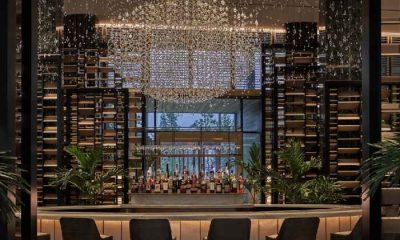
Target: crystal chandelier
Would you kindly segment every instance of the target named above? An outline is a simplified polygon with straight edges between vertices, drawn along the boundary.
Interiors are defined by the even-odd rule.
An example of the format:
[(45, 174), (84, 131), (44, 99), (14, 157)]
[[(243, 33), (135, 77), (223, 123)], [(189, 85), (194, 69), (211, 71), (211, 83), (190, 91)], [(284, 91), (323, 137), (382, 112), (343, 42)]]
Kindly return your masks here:
[(111, 26), (108, 32), (109, 36), (109, 50), (116, 69), (126, 81), (125, 86), (140, 89), (147, 95), (157, 100), (180, 103), (191, 103), (202, 102), (222, 96), (235, 87), (236, 81), (246, 79), (254, 70), (255, 52), (259, 46), (257, 27), (257, 21), (252, 13), (240, 13), (237, 7), (222, 0), (150, 0), (136, 2), (124, 7), (120, 6), (118, 10), (114, 12)]

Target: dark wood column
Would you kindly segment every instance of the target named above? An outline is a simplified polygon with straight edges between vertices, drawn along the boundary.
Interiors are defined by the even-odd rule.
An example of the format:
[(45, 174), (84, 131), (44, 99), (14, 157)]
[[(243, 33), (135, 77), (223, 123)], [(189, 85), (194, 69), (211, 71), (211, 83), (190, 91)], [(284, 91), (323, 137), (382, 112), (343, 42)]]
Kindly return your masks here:
[(38, 20), (37, 13), (38, 9), (37, 0), (22, 0), (22, 13), (21, 22), (22, 44), (22, 57), (21, 62), (22, 70), (21, 91), (22, 95), (21, 106), (22, 119), (21, 128), (21, 149), (22, 167), (25, 171), (23, 173), (23, 177), (30, 185), (30, 194), (22, 194), (21, 198), (23, 203), (21, 211), (21, 232), (23, 240), (37, 240), (37, 201), (36, 166), (36, 111), (37, 65), (37, 40), (38, 42), (37, 31)]
[[(13, 154), (15, 153), (15, 93), (16, 88), (15, 83), (16, 42), (16, 4), (15, 0), (2, 0), (0, 3), (0, 114), (0, 151), (7, 151)], [(5, 223), (0, 222), (0, 236), (6, 240), (13, 239), (15, 232), (15, 219), (12, 219), (7, 226)], [(10, 193), (9, 198), (15, 198)]]
[[(369, 144), (379, 142), (381, 138), (381, 50), (381, 0), (363, 0), (362, 13), (363, 34), (362, 43), (362, 123), (363, 141), (362, 143), (363, 161), (370, 157), (374, 150)], [(381, 220), (380, 197), (379, 191), (375, 196), (368, 198), (364, 198), (362, 204), (363, 216), (363, 240), (381, 240)]]
[(15, 84), (16, 40), (15, 28), (16, 20), (16, 5), (15, 0), (2, 0), (0, 3), (0, 114), (0, 150), (5, 150), (14, 152), (15, 144), (15, 89)]

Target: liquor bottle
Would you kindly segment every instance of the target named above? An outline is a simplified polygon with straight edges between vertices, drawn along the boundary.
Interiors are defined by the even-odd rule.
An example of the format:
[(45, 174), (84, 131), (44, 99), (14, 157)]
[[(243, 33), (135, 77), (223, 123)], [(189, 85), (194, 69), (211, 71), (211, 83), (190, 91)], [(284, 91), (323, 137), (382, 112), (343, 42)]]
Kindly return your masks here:
[(156, 179), (154, 186), (154, 192), (156, 193), (160, 193), (161, 191), (161, 184), (160, 180)]
[(231, 193), (231, 185), (229, 175), (225, 175), (225, 177), (223, 181), (223, 185), (224, 193)]
[(210, 193), (215, 193), (215, 183), (214, 172), (212, 171), (210, 172), (210, 176), (209, 189)]
[(172, 193), (178, 193), (179, 189), (179, 184), (180, 186), (178, 176), (177, 174), (178, 174), (175, 170), (173, 174), (172, 185)]
[(146, 193), (150, 193), (152, 190), (152, 170), (151, 166), (150, 166), (147, 171), (146, 176)]
[(240, 174), (238, 182), (238, 192), (240, 193), (244, 193), (244, 179), (242, 174)]
[(204, 177), (201, 181), (200, 186), (200, 192), (203, 193), (207, 193), (207, 185), (206, 180)]
[(231, 180), (232, 178), (231, 183), (232, 184), (231, 191), (233, 193), (237, 193), (238, 191), (237, 186), (237, 182), (236, 177), (233, 172), (232, 170), (231, 172)]
[(146, 193), (151, 193), (152, 189), (152, 181), (150, 177), (149, 176), (146, 180), (146, 182), (145, 189)]
[(192, 184), (191, 183), (191, 179), (189, 178), (187, 178), (185, 186), (185, 192), (186, 194), (190, 194)]
[(186, 193), (186, 181), (182, 176), (180, 179), (180, 193)]
[(171, 175), (168, 179), (168, 193), (172, 193), (173, 185), (173, 178)]
[(169, 189), (169, 178), (168, 178), (164, 176), (163, 178), (162, 185), (163, 193), (168, 193)]
[(217, 179), (216, 186), (216, 193), (222, 193), (223, 189), (222, 183), (221, 179)]
[(195, 173), (193, 173), (191, 177), (191, 187), (190, 192), (193, 193), (197, 193), (198, 191), (197, 184), (198, 186), (198, 181), (197, 177)]

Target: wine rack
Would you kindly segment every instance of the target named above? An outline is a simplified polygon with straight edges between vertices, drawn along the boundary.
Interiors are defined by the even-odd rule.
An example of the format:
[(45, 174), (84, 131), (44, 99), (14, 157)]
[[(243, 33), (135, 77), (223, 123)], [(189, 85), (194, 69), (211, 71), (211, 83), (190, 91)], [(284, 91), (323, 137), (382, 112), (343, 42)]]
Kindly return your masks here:
[(59, 151), (62, 151), (62, 145), (60, 150), (58, 138), (57, 123), (60, 118), (57, 111), (58, 105), (58, 89), (61, 73), (61, 56), (57, 54), (49, 55), (39, 55), (38, 68), (38, 73), (37, 100), (38, 104), (37, 109), (37, 128), (38, 132), (37, 137), (37, 168), (38, 190), (38, 201), (39, 205), (57, 205), (57, 194), (53, 186), (50, 186), (51, 181), (54, 180), (59, 161)]
[(360, 190), (358, 188), (360, 184), (358, 178), (361, 159), (361, 86), (359, 81), (344, 81), (340, 82), (327, 82), (325, 87), (329, 103), (325, 103), (329, 106), (328, 114), (329, 144), (329, 152), (330, 174), (331, 178), (337, 180), (339, 184), (343, 187), (348, 202), (358, 202), (360, 197)]
[(382, 37), (382, 86), (381, 90), (382, 112), (382, 140), (393, 138), (395, 134), (399, 132), (400, 120), (400, 51), (399, 36), (394, 36), (387, 35)]
[(138, 147), (145, 144), (145, 114), (143, 112), (145, 101), (143, 94), (139, 90), (129, 89), (129, 110), (127, 114), (129, 133), (128, 138), (129, 146), (128, 150), (129, 162), (129, 179), (133, 179), (137, 178), (142, 175), (144, 176), (144, 167), (143, 163), (145, 158), (144, 154)]
[[(126, 169), (128, 161), (128, 157), (126, 153), (127, 144), (126, 140), (128, 132), (125, 112), (127, 111), (128, 91), (124, 89), (101, 89), (97, 88), (87, 89), (70, 89), (66, 90), (66, 115), (65, 120), (66, 146), (75, 145), (82, 149), (92, 149), (94, 146), (103, 149), (103, 156), (102, 161), (97, 170), (102, 171), (118, 166)], [(102, 204), (113, 204), (122, 203), (125, 194), (124, 187), (124, 178), (121, 176), (115, 176), (110, 183), (112, 183), (117, 187), (106, 189), (101, 198)], [(66, 156), (66, 164), (74, 166), (77, 162)], [(77, 200), (77, 196), (70, 196), (72, 204)]]

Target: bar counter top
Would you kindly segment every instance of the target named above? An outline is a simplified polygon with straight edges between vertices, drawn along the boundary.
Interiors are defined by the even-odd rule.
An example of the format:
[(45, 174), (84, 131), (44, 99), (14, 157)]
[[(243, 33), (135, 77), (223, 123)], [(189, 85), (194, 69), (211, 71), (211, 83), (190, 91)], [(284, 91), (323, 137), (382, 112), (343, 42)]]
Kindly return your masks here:
[(279, 219), (291, 217), (309, 217), (313, 216), (323, 218), (329, 217), (350, 216), (357, 216), (361, 215), (361, 208), (357, 205), (296, 205), (292, 204), (280, 205), (276, 204), (272, 205), (263, 205), (259, 204), (253, 205), (181, 205), (177, 206), (153, 205), (138, 205), (126, 204), (124, 205), (109, 205), (87, 206), (71, 206), (49, 207), (43, 207), (38, 209), (38, 217), (45, 219), (58, 219), (62, 217), (88, 217), (101, 220), (109, 220), (126, 221), (133, 218), (167, 218), (171, 220), (210, 220), (213, 218), (239, 218), (262, 219)]

